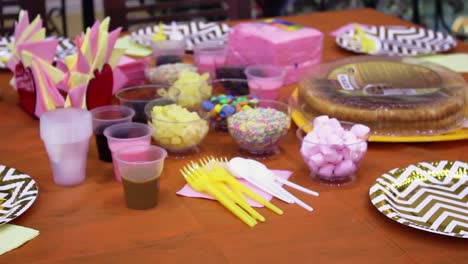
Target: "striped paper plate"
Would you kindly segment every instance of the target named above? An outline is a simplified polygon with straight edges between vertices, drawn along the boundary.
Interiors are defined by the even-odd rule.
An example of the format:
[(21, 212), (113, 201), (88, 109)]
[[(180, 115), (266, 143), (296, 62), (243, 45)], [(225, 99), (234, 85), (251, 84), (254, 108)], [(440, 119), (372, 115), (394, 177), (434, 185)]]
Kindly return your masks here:
[[(194, 21), (189, 22), (175, 22), (176, 28), (186, 39), (186, 50), (192, 50), (194, 45), (211, 40), (222, 39), (226, 39), (230, 28), (227, 24), (214, 22)], [(158, 24), (154, 24), (154, 25), (143, 27), (136, 30), (131, 33), (132, 40), (144, 46), (151, 47), (152, 38), (158, 31)], [(172, 32), (172, 24), (162, 24), (163, 32), (168, 35)]]
[(397, 222), (410, 227), (426, 231), (449, 236), (464, 238), (468, 238), (468, 163), (461, 161), (448, 161), (444, 160), (435, 162), (423, 162), (391, 170), (379, 177), (370, 189), (369, 194), (372, 204), (382, 213), (389, 218)]
[(376, 51), (369, 53), (362, 50), (361, 43), (354, 39), (356, 29), (352, 28), (336, 36), (336, 43), (344, 49), (358, 53), (365, 53), (373, 55), (408, 56), (412, 56), (424, 54), (430, 54), (442, 52), (452, 49), (458, 44), (455, 38), (447, 34), (423, 28), (399, 26), (362, 26), (365, 36), (374, 41), (376, 47)]
[[(66, 57), (75, 53), (76, 53), (76, 47), (73, 41), (67, 38), (62, 37), (58, 37), (59, 41), (57, 46), (56, 57), (55, 59), (62, 59)], [(8, 44), (9, 43), (14, 41), (14, 37), (10, 36), (11, 37), (1, 37), (0, 40), (0, 69), (6, 69), (7, 67), (7, 63), (11, 55), (11, 53), (7, 46)]]
[(5, 224), (20, 216), (23, 213), (33, 204), (37, 197), (38, 193), (38, 188), (34, 180), (29, 176), (13, 168), (0, 165), (0, 225)]

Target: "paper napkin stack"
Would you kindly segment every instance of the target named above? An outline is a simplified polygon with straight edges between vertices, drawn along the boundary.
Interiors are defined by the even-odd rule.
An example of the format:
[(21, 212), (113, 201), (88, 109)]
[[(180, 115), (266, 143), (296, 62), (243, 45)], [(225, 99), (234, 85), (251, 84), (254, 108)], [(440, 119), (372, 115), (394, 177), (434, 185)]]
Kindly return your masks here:
[(38, 15), (30, 24), (27, 11), (21, 11), (18, 20), (15, 24), (15, 28), (14, 35), (15, 41), (9, 44), (12, 55), (8, 63), (8, 67), (14, 74), (11, 84), (18, 93), (21, 107), (27, 112), (38, 117), (41, 113), (64, 105), (64, 99), (57, 88), (57, 84), (61, 79), (64, 73), (52, 66), (58, 41), (57, 39), (45, 39), (45, 28), (42, 27), (42, 21)]
[(77, 54), (65, 58), (65, 63), (68, 70), (64, 80), (63, 85), (68, 92), (65, 104), (66, 107), (76, 107), (88, 109), (92, 109), (99, 106), (111, 104), (113, 93), (122, 87), (127, 81), (126, 77), (120, 70), (116, 69), (118, 63), (125, 50), (113, 47), (120, 33), (120, 28), (108, 33), (110, 19), (106, 18), (102, 22), (96, 21), (92, 27), (87, 29), (86, 33), (75, 38), (75, 43), (77, 47)]

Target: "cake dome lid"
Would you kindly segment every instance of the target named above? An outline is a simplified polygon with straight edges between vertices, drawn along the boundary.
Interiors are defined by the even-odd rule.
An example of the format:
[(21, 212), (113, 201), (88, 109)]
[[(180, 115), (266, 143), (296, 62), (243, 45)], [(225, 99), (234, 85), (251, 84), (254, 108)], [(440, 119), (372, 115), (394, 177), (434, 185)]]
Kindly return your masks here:
[[(459, 126), (463, 121), (464, 115), (468, 116), (467, 103), (468, 99), (467, 84), (462, 76), (442, 66), (416, 58), (408, 57), (366, 56), (354, 56), (317, 65), (311, 68), (302, 76), (299, 87), (299, 105), (302, 112), (314, 115), (328, 115), (354, 122), (360, 120), (373, 128), (374, 133), (380, 134), (385, 129), (378, 129), (385, 127), (386, 134), (402, 134), (413, 133), (417, 130), (416, 134), (432, 134), (445, 132)], [(447, 121), (444, 128), (432, 129), (430, 124), (425, 124), (425, 128), (408, 129), (412, 132), (398, 132), (390, 127), (398, 122), (403, 123), (408, 127), (415, 126), (421, 122), (431, 122), (431, 118), (438, 120), (445, 118), (452, 119)]]

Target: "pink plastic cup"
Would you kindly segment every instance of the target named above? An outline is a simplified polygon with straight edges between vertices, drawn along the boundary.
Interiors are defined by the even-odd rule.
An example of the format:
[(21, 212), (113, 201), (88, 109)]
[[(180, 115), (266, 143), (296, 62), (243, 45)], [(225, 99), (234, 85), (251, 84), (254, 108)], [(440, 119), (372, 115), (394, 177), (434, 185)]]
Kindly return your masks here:
[(213, 40), (214, 41), (209, 41), (198, 44), (194, 47), (194, 60), (200, 74), (208, 72), (211, 79), (216, 79), (216, 66), (224, 65), (226, 57), (226, 42)]
[(274, 65), (250, 65), (245, 69), (245, 73), (247, 77), (248, 82), (251, 95), (256, 95), (260, 99), (275, 100), (279, 98), (280, 92), (280, 88), (282, 87), (285, 76), (285, 71), (282, 67)]
[(167, 156), (166, 150), (157, 146), (146, 146), (134, 146), (126, 148), (122, 148), (116, 152), (115, 157), (119, 169), (122, 176), (124, 193), (126, 202), (128, 208), (142, 210), (152, 208), (156, 206), (158, 202), (160, 183), (160, 178), (164, 165), (164, 161)]
[(153, 132), (153, 128), (151, 126), (144, 124), (131, 122), (129, 123), (121, 123), (113, 125), (108, 127), (104, 130), (104, 134), (107, 139), (109, 148), (111, 152), (112, 156), (115, 177), (117, 181), (122, 182), (121, 177), (115, 157), (115, 153), (120, 149), (129, 147), (134, 146), (142, 145), (147, 146), (151, 144), (151, 136)]

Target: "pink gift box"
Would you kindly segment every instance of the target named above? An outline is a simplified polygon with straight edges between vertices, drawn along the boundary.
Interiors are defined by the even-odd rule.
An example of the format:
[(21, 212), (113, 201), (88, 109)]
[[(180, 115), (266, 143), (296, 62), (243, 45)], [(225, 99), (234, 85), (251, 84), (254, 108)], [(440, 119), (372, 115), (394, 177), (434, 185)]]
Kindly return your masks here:
[(323, 43), (323, 33), (316, 29), (277, 19), (269, 19), (265, 21), (242, 23), (235, 26), (230, 30), (229, 37), (227, 55), (227, 65), (238, 65), (269, 64), (278, 65), (284, 67), (287, 72), (285, 82), (287, 84), (297, 82), (306, 69), (321, 62)]

